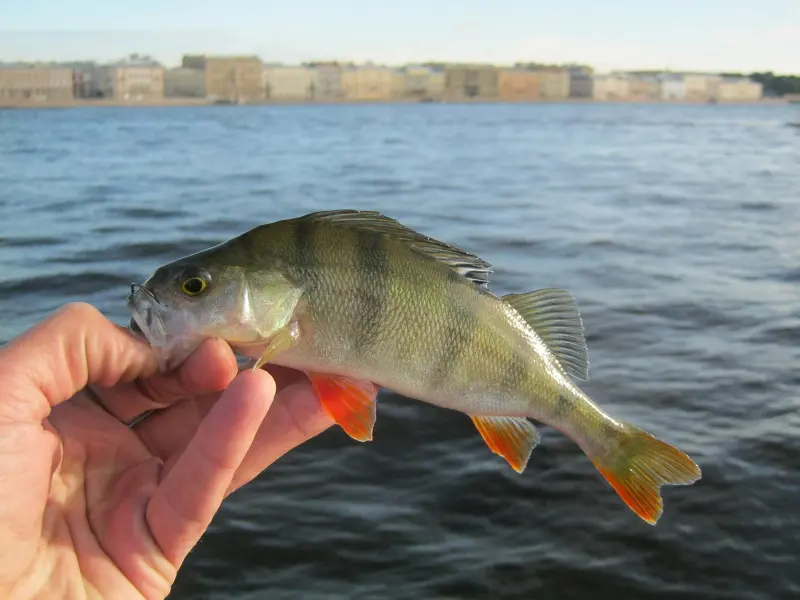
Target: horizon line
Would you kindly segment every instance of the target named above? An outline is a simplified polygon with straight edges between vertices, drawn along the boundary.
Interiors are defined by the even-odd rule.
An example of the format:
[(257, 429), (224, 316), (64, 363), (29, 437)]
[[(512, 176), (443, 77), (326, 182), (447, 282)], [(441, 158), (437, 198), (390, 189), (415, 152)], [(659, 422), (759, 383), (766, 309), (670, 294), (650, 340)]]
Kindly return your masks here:
[[(492, 67), (500, 69), (517, 68), (528, 66), (563, 69), (576, 68), (591, 68), (594, 74), (613, 74), (617, 73), (638, 74), (736, 75), (745, 77), (757, 74), (770, 74), (783, 77), (800, 77), (800, 73), (784, 73), (771, 70), (761, 70), (751, 71), (677, 69), (672, 67), (622, 68), (599, 69), (590, 63), (584, 63), (572, 61), (560, 63), (517, 60), (513, 62), (499, 62), (461, 61), (430, 59), (419, 61), (398, 62), (330, 58), (318, 58), (299, 61), (265, 61), (260, 54), (236, 52), (229, 54), (183, 53), (182, 57), (199, 57), (217, 59), (257, 59), (265, 66), (302, 67), (330, 64), (342, 66), (368, 66), (394, 68), (437, 65), (446, 66), (469, 66)], [(147, 53), (132, 52), (115, 59), (105, 61), (95, 58), (67, 59), (7, 59), (0, 57), (0, 67), (10, 65), (38, 64), (49, 65), (84, 63), (94, 63), (101, 67), (118, 65), (127, 59), (135, 57), (142, 60), (156, 63), (163, 68), (182, 68), (182, 62), (174, 63), (159, 59)]]

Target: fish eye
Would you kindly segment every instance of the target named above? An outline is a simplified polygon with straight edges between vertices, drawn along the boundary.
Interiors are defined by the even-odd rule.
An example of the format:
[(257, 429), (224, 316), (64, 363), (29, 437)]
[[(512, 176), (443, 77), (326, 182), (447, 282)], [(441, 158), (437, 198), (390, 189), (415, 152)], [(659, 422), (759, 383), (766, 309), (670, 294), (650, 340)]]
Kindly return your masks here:
[(191, 272), (184, 273), (182, 282), (180, 286), (183, 293), (188, 296), (196, 296), (204, 292), (207, 288), (210, 282), (210, 276), (204, 271), (198, 271), (193, 269)]

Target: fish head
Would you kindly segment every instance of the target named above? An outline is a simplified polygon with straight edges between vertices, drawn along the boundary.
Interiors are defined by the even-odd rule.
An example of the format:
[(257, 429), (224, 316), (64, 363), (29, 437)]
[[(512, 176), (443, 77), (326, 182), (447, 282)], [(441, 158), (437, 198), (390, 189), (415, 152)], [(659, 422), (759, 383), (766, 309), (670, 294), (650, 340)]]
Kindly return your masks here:
[(126, 304), (132, 315), (130, 328), (144, 335), (158, 354), (161, 368), (167, 370), (174, 368), (185, 360), (206, 338), (222, 339), (234, 347), (261, 344), (289, 323), (302, 293), (301, 289), (288, 280), (278, 269), (261, 266), (257, 268), (223, 261), (212, 253), (199, 253), (159, 267), (142, 285), (133, 284)]

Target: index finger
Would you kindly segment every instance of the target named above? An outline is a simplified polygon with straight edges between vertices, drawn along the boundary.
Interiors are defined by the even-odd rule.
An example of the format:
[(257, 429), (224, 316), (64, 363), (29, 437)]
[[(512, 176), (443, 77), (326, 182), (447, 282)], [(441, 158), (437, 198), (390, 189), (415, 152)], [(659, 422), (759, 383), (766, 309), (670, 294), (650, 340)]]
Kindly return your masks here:
[(156, 355), (147, 343), (128, 331), (110, 321), (94, 307), (85, 303), (73, 303), (65, 306), (12, 341), (0, 350), (0, 378), (3, 382), (5, 402), (0, 403), (0, 420), (15, 421), (41, 421), (49, 415), (51, 408), (66, 400), (91, 382), (108, 388), (118, 383), (154, 375), (158, 370)]
[(151, 410), (164, 408), (177, 401), (187, 397), (221, 391), (227, 388), (238, 373), (236, 359), (231, 349), (225, 342), (215, 339), (205, 340), (180, 366), (173, 370), (165, 373), (159, 373), (150, 378), (139, 378), (134, 381), (117, 385), (110, 388), (91, 387), (96, 393), (97, 399), (110, 413), (123, 422), (128, 423), (137, 417)]

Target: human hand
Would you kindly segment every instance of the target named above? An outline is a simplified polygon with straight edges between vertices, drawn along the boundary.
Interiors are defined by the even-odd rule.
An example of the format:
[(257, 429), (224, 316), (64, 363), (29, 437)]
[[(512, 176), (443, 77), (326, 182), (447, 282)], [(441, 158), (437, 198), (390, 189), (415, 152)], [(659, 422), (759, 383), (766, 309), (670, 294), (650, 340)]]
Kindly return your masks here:
[[(88, 304), (66, 306), (0, 350), (0, 598), (165, 598), (184, 559), (205, 531), (224, 498), (290, 450), (332, 425), (303, 376), (276, 369), (274, 378), (264, 371), (239, 373), (234, 354), (223, 341), (207, 340), (182, 366), (170, 373), (158, 375), (155, 354), (145, 341), (113, 324)], [(163, 408), (131, 428), (125, 423), (152, 408)]]

